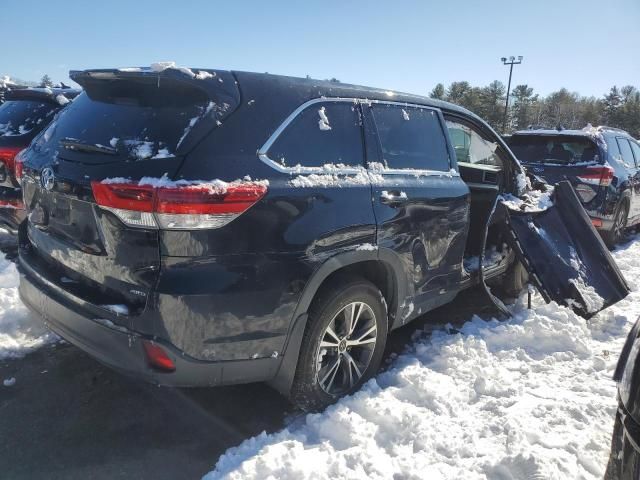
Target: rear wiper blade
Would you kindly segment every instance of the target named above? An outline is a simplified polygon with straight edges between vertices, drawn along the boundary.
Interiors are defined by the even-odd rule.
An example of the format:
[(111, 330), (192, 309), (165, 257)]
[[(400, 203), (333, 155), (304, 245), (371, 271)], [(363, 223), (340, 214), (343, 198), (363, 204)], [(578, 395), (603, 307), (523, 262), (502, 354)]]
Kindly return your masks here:
[(98, 144), (89, 144), (83, 143), (77, 140), (69, 138), (64, 138), (59, 141), (60, 145), (68, 149), (82, 151), (86, 152), (101, 153), (112, 155), (117, 155), (118, 153), (116, 149), (111, 147)]

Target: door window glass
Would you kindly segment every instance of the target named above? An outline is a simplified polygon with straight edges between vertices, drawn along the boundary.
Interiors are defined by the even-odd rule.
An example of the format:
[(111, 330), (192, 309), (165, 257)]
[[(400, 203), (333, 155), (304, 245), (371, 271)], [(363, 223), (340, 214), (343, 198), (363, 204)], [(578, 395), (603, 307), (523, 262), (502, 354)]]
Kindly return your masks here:
[(635, 163), (631, 147), (628, 140), (623, 138), (617, 138), (617, 141), (622, 159), (626, 167), (634, 167)]
[(496, 153), (498, 143), (490, 141), (466, 124), (447, 119), (446, 123), (453, 146), (456, 153), (457, 162), (486, 165), (502, 166), (502, 162)]
[(631, 148), (632, 148), (635, 159), (635, 164), (637, 168), (640, 168), (640, 145), (632, 141), (630, 141)]
[(427, 109), (397, 105), (379, 104), (373, 104), (372, 111), (382, 149), (383, 161), (386, 167), (392, 169), (405, 169), (447, 171), (451, 168), (446, 140), (438, 117), (435, 111)]
[(355, 104), (344, 102), (327, 102), (313, 104), (300, 113), (286, 128), (269, 149), (268, 154), (269, 158), (283, 166), (292, 167), (298, 166), (309, 167), (321, 167), (328, 164), (350, 166), (362, 166), (364, 157), (361, 124), (358, 108)]

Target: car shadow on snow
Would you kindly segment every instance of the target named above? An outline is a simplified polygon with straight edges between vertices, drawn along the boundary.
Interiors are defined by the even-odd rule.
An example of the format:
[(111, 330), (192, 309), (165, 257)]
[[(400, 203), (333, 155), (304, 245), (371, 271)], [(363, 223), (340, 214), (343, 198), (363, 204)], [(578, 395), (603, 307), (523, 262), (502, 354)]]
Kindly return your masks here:
[[(273, 432), (302, 417), (285, 399), (264, 384), (255, 384), (213, 388), (183, 389), (160, 388), (125, 377), (108, 369), (69, 344), (57, 344), (39, 350), (22, 359), (0, 362), (0, 378), (16, 377), (15, 386), (0, 388), (0, 470), (2, 478), (66, 478), (155, 478), (198, 478), (209, 471), (226, 450), (263, 431)], [(442, 307), (393, 332), (387, 341), (386, 366), (405, 349), (417, 329), (424, 335), (447, 324), (457, 327), (476, 313), (486, 316), (496, 313), (482, 291), (475, 289), (463, 293), (465, 300)]]

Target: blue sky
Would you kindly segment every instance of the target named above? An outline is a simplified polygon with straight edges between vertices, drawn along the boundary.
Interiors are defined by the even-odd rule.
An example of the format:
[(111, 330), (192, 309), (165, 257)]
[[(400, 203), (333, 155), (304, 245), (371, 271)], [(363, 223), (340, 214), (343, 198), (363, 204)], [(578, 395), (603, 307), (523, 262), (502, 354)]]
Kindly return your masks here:
[(514, 84), (527, 83), (544, 95), (563, 86), (586, 95), (602, 95), (614, 84), (640, 86), (640, 0), (528, 0), (386, 1), (288, 1), (254, 2), (113, 0), (107, 1), (2, 1), (0, 28), (4, 39), (0, 61), (0, 73), (36, 81), (46, 72), (56, 81), (68, 81), (67, 72), (71, 69), (144, 66), (156, 61), (171, 60), (186, 66), (244, 70), (323, 78), (337, 77), (341, 81), (423, 94), (428, 93), (436, 83), (466, 80), (482, 86), (497, 78), (506, 84), (508, 69), (500, 63), (501, 56), (524, 55), (524, 63), (514, 68)]

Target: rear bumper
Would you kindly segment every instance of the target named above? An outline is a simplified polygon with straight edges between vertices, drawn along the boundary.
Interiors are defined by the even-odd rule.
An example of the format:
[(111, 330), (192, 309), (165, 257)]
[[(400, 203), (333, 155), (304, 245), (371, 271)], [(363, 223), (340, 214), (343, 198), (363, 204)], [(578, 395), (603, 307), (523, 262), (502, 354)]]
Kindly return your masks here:
[[(66, 340), (104, 364), (127, 375), (142, 379), (155, 384), (180, 387), (193, 386), (211, 386), (269, 380), (274, 377), (281, 359), (271, 358), (261, 358), (253, 360), (214, 362), (200, 361), (189, 357), (174, 346), (140, 334), (102, 319), (76, 303), (73, 298), (67, 298), (45, 279), (41, 277), (21, 259), (20, 264), (21, 277), (19, 291), (22, 300), (28, 308), (42, 316), (47, 327)], [(149, 367), (142, 344), (143, 339), (152, 339), (162, 346), (176, 366), (175, 371), (170, 373), (157, 371)]]

